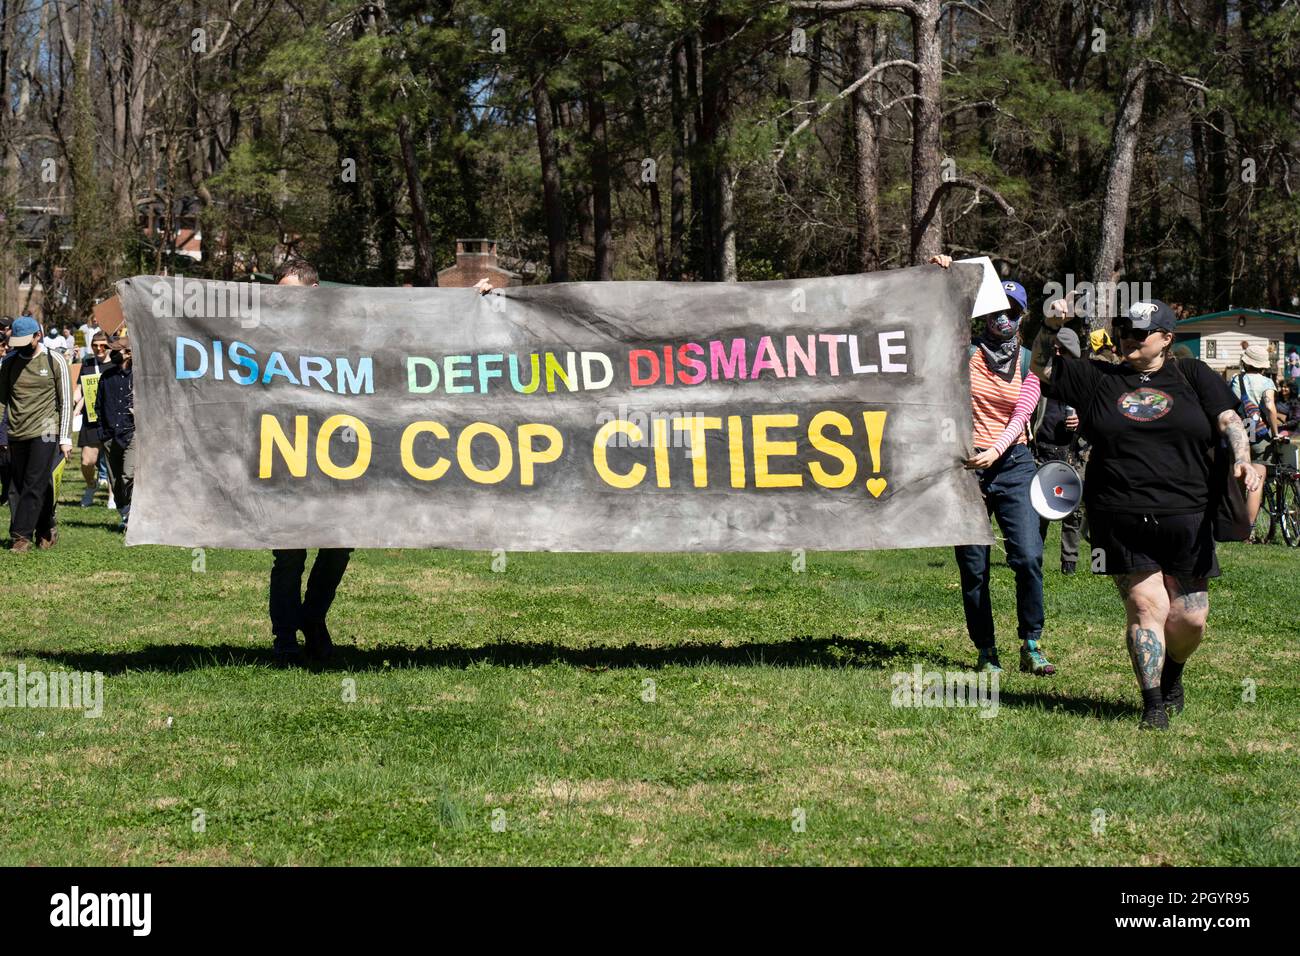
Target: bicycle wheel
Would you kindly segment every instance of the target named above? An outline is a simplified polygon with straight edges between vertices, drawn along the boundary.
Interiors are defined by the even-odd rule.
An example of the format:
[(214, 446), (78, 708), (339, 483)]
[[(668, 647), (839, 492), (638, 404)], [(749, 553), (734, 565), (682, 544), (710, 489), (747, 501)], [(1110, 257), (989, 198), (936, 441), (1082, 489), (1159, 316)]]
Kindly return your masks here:
[(1278, 513), (1283, 539), (1288, 546), (1295, 548), (1300, 546), (1300, 478), (1292, 478), (1279, 483)]
[(1261, 505), (1253, 526), (1251, 537), (1251, 541), (1255, 543), (1270, 543), (1276, 530), (1275, 509), (1275, 482), (1268, 478), (1263, 487), (1263, 495)]

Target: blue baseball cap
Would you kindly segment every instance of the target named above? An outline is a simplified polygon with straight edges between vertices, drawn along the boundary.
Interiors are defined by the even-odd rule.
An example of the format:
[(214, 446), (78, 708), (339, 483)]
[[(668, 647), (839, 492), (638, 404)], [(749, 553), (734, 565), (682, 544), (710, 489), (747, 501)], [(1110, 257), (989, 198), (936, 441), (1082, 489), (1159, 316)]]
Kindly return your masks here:
[(27, 314), (16, 319), (11, 326), (9, 344), (16, 348), (30, 344), (35, 334), (40, 332), (40, 326), (34, 318)]
[(1027, 311), (1028, 305), (1028, 299), (1026, 290), (1020, 283), (1013, 281), (1003, 281), (1003, 289), (1008, 298), (1014, 301), (1019, 305), (1022, 312)]

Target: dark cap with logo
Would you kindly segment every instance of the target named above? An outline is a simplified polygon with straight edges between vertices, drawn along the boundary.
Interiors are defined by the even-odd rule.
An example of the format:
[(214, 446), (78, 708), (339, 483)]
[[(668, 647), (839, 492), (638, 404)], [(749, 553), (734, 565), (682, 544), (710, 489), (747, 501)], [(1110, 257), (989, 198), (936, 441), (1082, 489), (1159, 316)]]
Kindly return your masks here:
[(1177, 316), (1167, 304), (1159, 300), (1151, 299), (1133, 303), (1126, 315), (1119, 318), (1114, 323), (1117, 327), (1127, 326), (1139, 331), (1162, 331), (1174, 333), (1177, 322)]

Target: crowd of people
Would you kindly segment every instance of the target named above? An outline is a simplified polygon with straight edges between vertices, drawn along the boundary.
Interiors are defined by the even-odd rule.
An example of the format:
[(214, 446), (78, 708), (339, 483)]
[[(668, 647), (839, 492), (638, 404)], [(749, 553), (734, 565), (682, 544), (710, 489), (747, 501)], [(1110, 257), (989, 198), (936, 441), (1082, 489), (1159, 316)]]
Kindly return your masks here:
[(45, 328), (30, 315), (0, 319), (0, 500), (9, 504), (9, 549), (17, 554), (56, 547), (58, 492), (65, 466), (73, 458), (75, 438), (85, 490), (81, 500), (82, 507), (94, 507), (98, 491), (107, 491), (107, 507), (117, 511), (123, 532), (129, 519), (134, 472), (134, 410), (130, 341), (123, 331), (111, 337), (98, 328), (93, 317), (77, 330), (52, 326)]
[[(1269, 356), (1259, 345), (1245, 348), (1240, 369), (1223, 377), (1173, 347), (1177, 315), (1158, 299), (1136, 303), (1113, 322), (1116, 342), (1105, 330), (1084, 331), (1065, 298), (1046, 305), (1041, 330), (1029, 345), (1021, 327), (1029, 313), (1029, 296), (1020, 282), (1005, 281), (1007, 310), (977, 317), (982, 329), (967, 351), (974, 447), (964, 466), (976, 474), (988, 512), (1002, 530), (1007, 563), (1015, 573), (1020, 670), (1046, 678), (1058, 670), (1044, 652), (1043, 554), (1048, 525), (1031, 506), (1030, 487), (1040, 464), (1065, 461), (1083, 478), (1084, 504), (1063, 521), (1060, 573), (1075, 574), (1081, 559), (1094, 573), (1113, 576), (1127, 616), (1126, 645), (1143, 700), (1142, 728), (1163, 729), (1185, 705), (1182, 671), (1203, 638), (1209, 606), (1208, 581), (1220, 575), (1213, 524), (1215, 493), (1211, 464), (1216, 444), (1231, 458), (1231, 475), (1250, 497), (1251, 520), (1258, 509), (1264, 471), (1258, 460), (1271, 441), (1296, 429), (1300, 415), (1300, 356), (1292, 349), (1281, 385), (1268, 378)], [(124, 333), (109, 336), (90, 320), (78, 329), (42, 326), (30, 315), (0, 322), (0, 478), (10, 509), (10, 549), (18, 553), (57, 544), (57, 482), (77, 440), (85, 487), (81, 506), (94, 507), (97, 490), (106, 490), (124, 531), (129, 518), (134, 471), (134, 410), (130, 343)], [(306, 549), (275, 549), (270, 573), (269, 602), (274, 658), (280, 665), (325, 661), (334, 650), (325, 620), (349, 561), (350, 549), (319, 549), (303, 593)], [(990, 547), (960, 545), (956, 550), (966, 623), (980, 673), (1000, 672), (992, 605)], [(316, 270), (303, 260), (289, 260), (276, 275), (281, 285), (317, 286)], [(936, 255), (930, 262), (948, 269), (952, 258)], [(486, 279), (475, 288), (484, 295), (492, 288)]]

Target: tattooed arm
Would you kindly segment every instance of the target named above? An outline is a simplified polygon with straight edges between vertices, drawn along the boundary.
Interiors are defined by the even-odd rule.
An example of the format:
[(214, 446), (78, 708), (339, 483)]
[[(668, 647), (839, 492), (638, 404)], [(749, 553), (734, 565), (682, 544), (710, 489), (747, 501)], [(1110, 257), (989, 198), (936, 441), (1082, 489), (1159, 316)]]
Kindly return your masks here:
[(1232, 450), (1234, 459), (1233, 474), (1251, 493), (1259, 487), (1261, 479), (1257, 471), (1250, 465), (1250, 450), (1243, 423), (1236, 411), (1229, 409), (1220, 413), (1218, 420), (1219, 432), (1226, 437)]

